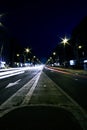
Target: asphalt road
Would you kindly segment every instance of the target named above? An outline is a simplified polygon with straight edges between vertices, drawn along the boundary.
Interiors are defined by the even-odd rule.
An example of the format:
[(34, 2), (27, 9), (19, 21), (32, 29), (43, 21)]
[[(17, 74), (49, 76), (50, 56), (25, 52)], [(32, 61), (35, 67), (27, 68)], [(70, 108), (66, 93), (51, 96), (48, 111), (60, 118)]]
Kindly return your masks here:
[(59, 71), (54, 71), (49, 68), (45, 68), (44, 71), (46, 75), (50, 78), (61, 88), (73, 99), (82, 107), (86, 110), (87, 110), (87, 100), (86, 102), (87, 96), (87, 78), (81, 77), (75, 74), (72, 74), (64, 73), (61, 71), (57, 72)]
[[(43, 72), (59, 87), (63, 90), (73, 99), (81, 106), (87, 110), (87, 101), (86, 103), (87, 95), (87, 78), (84, 78), (77, 75), (72, 74), (64, 73), (61, 71), (55, 71), (45, 67), (43, 70)], [(30, 88), (38, 77), (38, 72), (39, 74), (42, 70), (43, 69), (36, 68), (32, 68), (34, 69), (25, 70), (24, 73), (23, 73), (9, 77), (2, 79), (0, 79), (0, 106), (3, 103), (13, 95), (19, 90), (25, 86), (28, 86), (26, 91), (25, 93), (27, 94)], [(36, 88), (36, 92), (35, 99), (38, 99), (36, 103), (41, 103), (41, 100), (44, 103), (51, 103), (56, 104), (56, 100), (57, 101), (55, 98), (57, 98), (57, 91), (53, 86), (49, 87), (47, 78), (46, 77), (45, 82), (43, 85), (39, 83), (38, 84), (34, 84), (36, 85), (35, 90)], [(46, 95), (43, 97), (44, 96), (40, 96), (43, 98), (38, 98), (38, 95)], [(46, 89), (42, 91), (40, 91), (42, 87)], [(56, 95), (56, 97), (54, 98), (53, 99), (53, 95)], [(25, 91), (24, 89), (20, 91)], [(43, 81), (44, 80), (40, 79), (41, 80)], [(39, 86), (38, 88), (36, 87)], [(36, 75), (36, 79), (35, 77)], [(48, 84), (48, 88), (47, 86)], [(49, 82), (50, 84), (50, 81)]]
[[(34, 90), (35, 91), (34, 93), (32, 92), (33, 97), (35, 97), (35, 100), (31, 100), (30, 103), (34, 103), (38, 104), (42, 103), (46, 104), (44, 103), (51, 104), (49, 103), (56, 104), (58, 101), (58, 95), (56, 87), (55, 89), (53, 83), (56, 83), (57, 86), (63, 90), (82, 107), (86, 109), (84, 110), (87, 110), (87, 101), (86, 103), (87, 95), (87, 78), (84, 78), (77, 75), (72, 74), (64, 73), (61, 71), (57, 71), (52, 70), (49, 68), (45, 67), (43, 70), (43, 71), (46, 75), (45, 81), (43, 81), (44, 77), (42, 79), (40, 75), (39, 78), (38, 78), (38, 74), (41, 73), (42, 69), (36, 68), (30, 69), (25, 70), (24, 73), (23, 73), (16, 75), (1, 79), (0, 80), (0, 105), (2, 104), (16, 93), (19, 93), (21, 91), (22, 94), (20, 95), (24, 95), (24, 97), (15, 95), (15, 97), (18, 97), (15, 99), (21, 102), (16, 104), (20, 104), (24, 98), (27, 93), (29, 92), (31, 87), (37, 79), (39, 80), (40, 77), (40, 81), (44, 83), (42, 85), (42, 83), (36, 82)], [(51, 81), (50, 80), (48, 85), (48, 78), (52, 80), (53, 81), (51, 87), (49, 87), (49, 85)], [(27, 86), (27, 88), (24, 87)], [(38, 86), (40, 87), (37, 87)], [(22, 89), (23, 88), (25, 89)], [(42, 90), (44, 91), (41, 91)]]
[(0, 79), (0, 104), (2, 104), (4, 102), (15, 93), (20, 89), (34, 77), (36, 76), (34, 75), (36, 75), (41, 71), (38, 69), (32, 69), (28, 70), (25, 70), (24, 73), (13, 76), (8, 77), (6, 78)]
[[(87, 95), (86, 97), (87, 89), (87, 79), (85, 78), (83, 78), (77, 75), (71, 74), (66, 73), (62, 71), (59, 71), (59, 72), (46, 67), (43, 70), (43, 66), (41, 67), (33, 67), (30, 69), (19, 70), (15, 70), (13, 75), (13, 70), (8, 73), (7, 70), (5, 73), (3, 72), (0, 73), (0, 117), (1, 117), (7, 112), (13, 108), (16, 107), (20, 106), (21, 107), (31, 105), (53, 106), (57, 106), (59, 108), (64, 108), (64, 110), (67, 110), (71, 112), (80, 123), (83, 128), (87, 128), (87, 110), (87, 105), (86, 101)], [(85, 109), (85, 110), (83, 109), (84, 107)]]

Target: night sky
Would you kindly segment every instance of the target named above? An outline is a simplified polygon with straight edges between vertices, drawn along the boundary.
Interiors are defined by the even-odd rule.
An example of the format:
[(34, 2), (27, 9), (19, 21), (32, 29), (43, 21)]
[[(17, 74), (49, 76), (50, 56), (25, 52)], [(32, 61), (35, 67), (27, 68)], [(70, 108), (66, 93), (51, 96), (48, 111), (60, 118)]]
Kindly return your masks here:
[(65, 0), (57, 0), (57, 2), (45, 1), (44, 0), (38, 1), (36, 2), (32, 0), (32, 2), (28, 0), (20, 0), (22, 1), (17, 0), (13, 1), (15, 0), (4, 0), (1, 2), (0, 0), (0, 13), (4, 13), (6, 15), (3, 15), (2, 19), (0, 19), (4, 26), (8, 31), (11, 35), (18, 39), (22, 46), (26, 47), (30, 47), (38, 58), (43, 61), (50, 56), (53, 50), (59, 43), (61, 39), (59, 38), (64, 38), (66, 34), (66, 37), (70, 38), (72, 31), (81, 21), (86, 15), (87, 17), (87, 2), (83, 0), (69, 0), (71, 1)]

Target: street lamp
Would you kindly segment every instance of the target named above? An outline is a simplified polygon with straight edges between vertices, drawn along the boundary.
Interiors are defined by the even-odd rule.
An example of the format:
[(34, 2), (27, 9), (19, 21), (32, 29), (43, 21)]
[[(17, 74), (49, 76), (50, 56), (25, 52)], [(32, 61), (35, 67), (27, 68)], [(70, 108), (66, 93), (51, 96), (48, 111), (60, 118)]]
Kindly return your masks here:
[(25, 48), (25, 52), (28, 53), (30, 53), (31, 49), (29, 48)]
[(68, 43), (69, 39), (65, 37), (66, 38), (61, 38), (62, 40), (61, 44), (62, 43), (63, 43), (65, 47), (66, 44), (70, 44)]
[(36, 56), (33, 56), (33, 58), (36, 58)]
[[(74, 51), (75, 55), (75, 56), (77, 63), (77, 67), (79, 67), (80, 63), (80, 52), (82, 48), (82, 45), (80, 45), (76, 44), (74, 49), (75, 53)], [(84, 52), (81, 54), (84, 55)]]
[(26, 58), (28, 53), (31, 53), (31, 49), (29, 48), (25, 48), (25, 49), (24, 53), (25, 51), (24, 56), (24, 64), (26, 62)]
[(50, 57), (50, 60), (52, 60), (52, 57)]
[(62, 40), (61, 44), (62, 42), (64, 46), (64, 66), (66, 65), (65, 61), (66, 63), (66, 55), (65, 48), (66, 44), (71, 45), (67, 42), (69, 41), (68, 37), (67, 39), (66, 36), (63, 38), (61, 38)]
[(54, 57), (56, 54), (56, 52), (53, 52)]
[(17, 58), (18, 57), (21, 55), (17, 54)]
[(77, 47), (80, 49), (83, 47), (80, 45)]
[(16, 54), (17, 58), (17, 62), (16, 64), (19, 68), (20, 64), (20, 54), (18, 53)]

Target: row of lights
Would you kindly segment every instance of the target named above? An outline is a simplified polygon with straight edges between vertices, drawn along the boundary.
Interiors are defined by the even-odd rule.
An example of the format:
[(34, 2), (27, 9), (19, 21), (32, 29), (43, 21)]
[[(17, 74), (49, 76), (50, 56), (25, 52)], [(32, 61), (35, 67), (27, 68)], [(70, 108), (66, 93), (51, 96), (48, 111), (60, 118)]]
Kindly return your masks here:
[[(31, 53), (31, 48), (25, 48), (25, 51), (24, 52), (28, 54), (29, 53)], [(17, 57), (21, 56), (19, 55), (21, 54), (16, 54)], [(36, 59), (36, 56), (34, 54), (33, 58)], [(37, 60), (38, 61), (39, 61), (38, 57)], [(28, 60), (30, 60), (29, 58)]]
[[(60, 39), (63, 40), (61, 42), (64, 46), (64, 48), (66, 44), (70, 45), (68, 41), (70, 40), (67, 38), (66, 39), (66, 35), (65, 37)], [(80, 45), (76, 48), (81, 49), (83, 47)], [(51, 61), (52, 59), (52, 57), (50, 57), (47, 62)], [(53, 56), (57, 55), (56, 54), (56, 52), (53, 52)]]

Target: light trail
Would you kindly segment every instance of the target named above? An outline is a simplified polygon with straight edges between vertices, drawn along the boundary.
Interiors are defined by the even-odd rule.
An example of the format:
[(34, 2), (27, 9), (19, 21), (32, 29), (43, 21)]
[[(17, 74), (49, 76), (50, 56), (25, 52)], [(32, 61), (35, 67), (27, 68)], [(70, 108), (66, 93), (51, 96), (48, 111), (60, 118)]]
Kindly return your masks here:
[(20, 68), (22, 67), (18, 68), (13, 68), (4, 70), (3, 68), (3, 71), (5, 72), (0, 72), (0, 79), (2, 79), (6, 78), (20, 74), (21, 74), (28, 70), (43, 70), (44, 66), (45, 65), (35, 65), (37, 66), (30, 67), (26, 67)]

